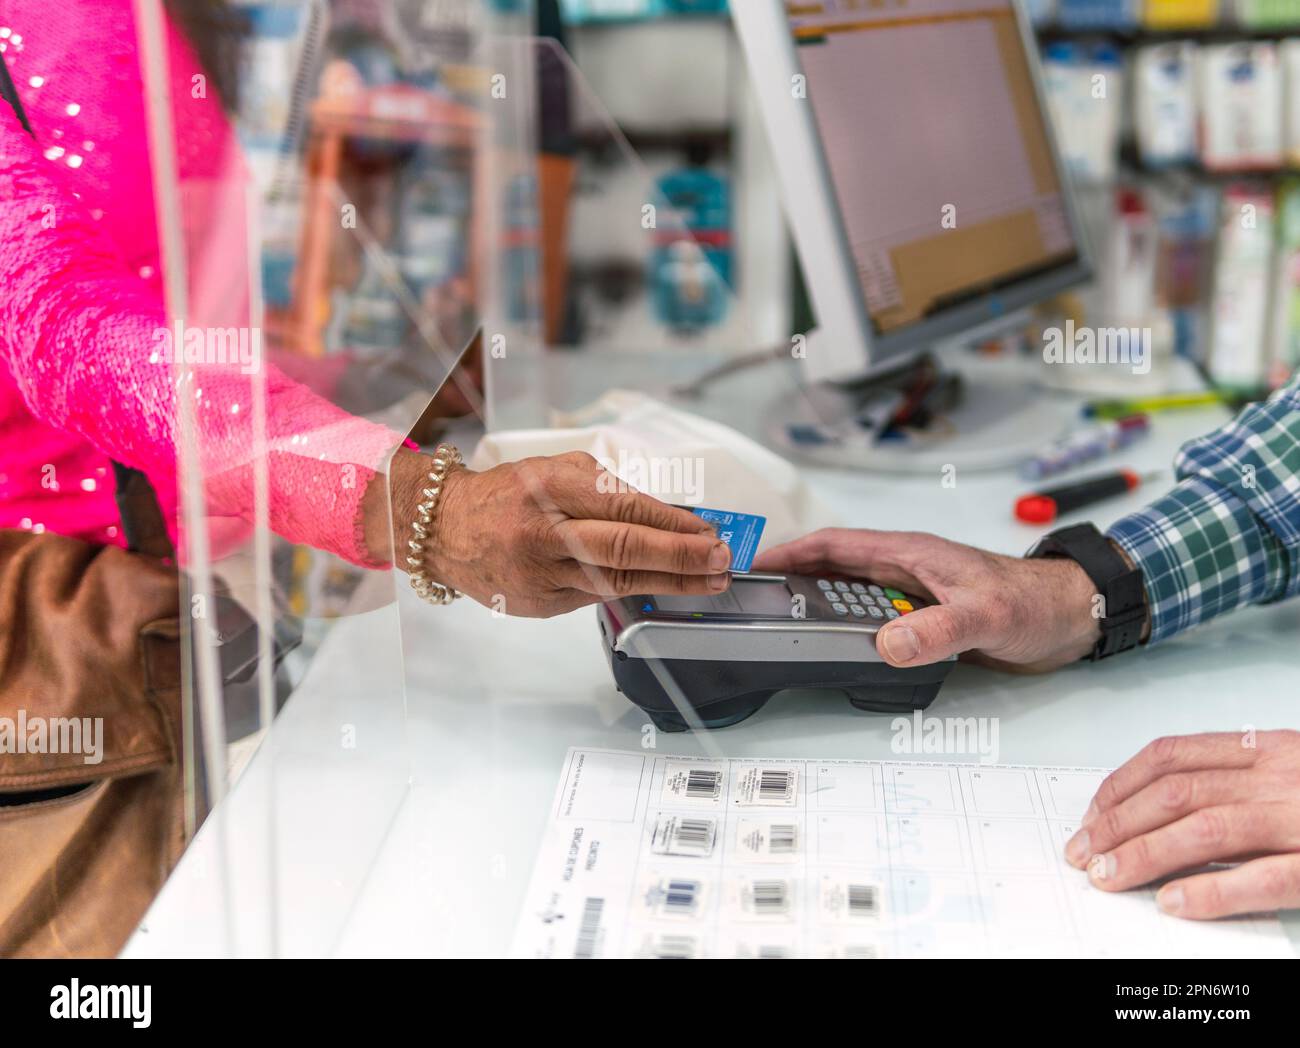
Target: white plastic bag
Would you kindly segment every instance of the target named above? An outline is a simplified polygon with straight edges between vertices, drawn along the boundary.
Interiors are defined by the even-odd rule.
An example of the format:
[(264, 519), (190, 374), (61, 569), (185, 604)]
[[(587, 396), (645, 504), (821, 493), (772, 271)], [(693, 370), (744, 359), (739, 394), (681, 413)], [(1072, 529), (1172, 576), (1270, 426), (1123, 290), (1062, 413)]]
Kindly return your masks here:
[(483, 437), (471, 458), (471, 468), (482, 469), (532, 456), (549, 456), (576, 450), (586, 451), (631, 487), (671, 503), (759, 514), (768, 518), (760, 548), (767, 548), (838, 521), (813, 497), (798, 467), (727, 426), (669, 406), (644, 394), (614, 389), (583, 410), (555, 416), (556, 428), (492, 432)]

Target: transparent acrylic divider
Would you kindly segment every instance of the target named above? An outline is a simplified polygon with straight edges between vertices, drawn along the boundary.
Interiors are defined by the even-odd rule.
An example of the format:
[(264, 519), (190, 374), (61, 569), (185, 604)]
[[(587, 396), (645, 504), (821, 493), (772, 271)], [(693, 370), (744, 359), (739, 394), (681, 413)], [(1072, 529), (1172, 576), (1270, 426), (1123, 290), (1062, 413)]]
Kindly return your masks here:
[[(337, 953), (363, 887), (408, 793), (410, 774), (402, 628), (396, 597), (406, 577), (375, 562), (402, 563), (407, 551), (394, 548), (387, 475), (391, 457), (439, 394), (473, 410), (479, 399), (471, 382), (444, 383), (476, 325), (470, 244), (476, 219), (480, 124), (476, 93), (410, 76), (376, 83), (362, 74), (367, 59), (388, 46), (400, 62), (419, 65), (421, 4), (399, 1), (384, 6), (382, 19), (341, 25), (351, 5), (305, 0), (279, 5), (293, 14), (296, 80), (283, 124), (250, 132), (248, 110), (227, 121), (218, 92), (167, 40), (160, 0), (136, 0), (168, 318), (146, 364), (169, 370), (174, 386), (180, 482), (162, 500), (178, 506), (178, 550), (185, 593), (185, 745), (189, 846), (128, 953), (313, 956)], [(461, 26), (467, 50), (478, 29), (468, 17)]]
[[(563, 50), (548, 40), (489, 37), (481, 64), (489, 73), (485, 94), (484, 196), (495, 203), (485, 209), (479, 273), (484, 302), (483, 347), (489, 437), (538, 426), (538, 456), (568, 449), (548, 446), (547, 427), (614, 388), (664, 395), (675, 381), (693, 378), (726, 352), (754, 348), (732, 294), (710, 258)], [(389, 948), (450, 955), (501, 955), (508, 951), (566, 749), (577, 744), (634, 749), (655, 745), (653, 725), (613, 687), (592, 606), (546, 620), (516, 617), (511, 594), (498, 593), (481, 604), (465, 599), (429, 615), (412, 600), (402, 599), (413, 747), (413, 819), (402, 824), (404, 867), (377, 871), (376, 883), (417, 905), (402, 911), (415, 930), (388, 941)], [(552, 295), (555, 259), (567, 262), (571, 279), (584, 280), (604, 261), (651, 287), (659, 265), (676, 266), (674, 287), (682, 299), (675, 326), (658, 324), (652, 295), (615, 313), (580, 339), (570, 338)], [(730, 740), (699, 729), (660, 742), (670, 752), (723, 756)], [(547, 507), (546, 462), (515, 461), (514, 485)], [(600, 170), (565, 169), (565, 135), (554, 131), (557, 109), (570, 117), (570, 151), (579, 137), (584, 158), (600, 157)], [(703, 728), (669, 673), (657, 674), (687, 723)], [(462, 525), (492, 538), (500, 525), (484, 509)], [(369, 900), (364, 913), (370, 921), (395, 920), (400, 907)], [(584, 567), (596, 558), (577, 544), (566, 552)]]

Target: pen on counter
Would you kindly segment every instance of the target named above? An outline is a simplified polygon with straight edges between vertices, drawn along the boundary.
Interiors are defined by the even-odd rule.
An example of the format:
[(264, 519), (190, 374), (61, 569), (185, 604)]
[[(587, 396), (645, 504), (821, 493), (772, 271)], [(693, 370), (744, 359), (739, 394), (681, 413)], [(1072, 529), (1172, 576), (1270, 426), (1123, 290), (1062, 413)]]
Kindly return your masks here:
[(1140, 475), (1131, 470), (1125, 469), (1093, 476), (1073, 483), (1022, 496), (1015, 502), (1014, 515), (1021, 522), (1031, 524), (1049, 524), (1060, 516), (1135, 489), (1142, 483), (1159, 477), (1159, 473)]
[(1109, 453), (1126, 447), (1149, 431), (1150, 423), (1147, 415), (1137, 414), (1098, 423), (1082, 428), (1051, 444), (1042, 452), (1028, 460), (1021, 466), (1021, 475), (1028, 480), (1038, 480), (1102, 457)]
[(1094, 401), (1084, 407), (1085, 416), (1100, 419), (1117, 419), (1136, 414), (1175, 409), (1199, 407), (1215, 404), (1234, 404), (1238, 398), (1227, 391), (1206, 390), (1200, 391), (1159, 395), (1135, 399)]

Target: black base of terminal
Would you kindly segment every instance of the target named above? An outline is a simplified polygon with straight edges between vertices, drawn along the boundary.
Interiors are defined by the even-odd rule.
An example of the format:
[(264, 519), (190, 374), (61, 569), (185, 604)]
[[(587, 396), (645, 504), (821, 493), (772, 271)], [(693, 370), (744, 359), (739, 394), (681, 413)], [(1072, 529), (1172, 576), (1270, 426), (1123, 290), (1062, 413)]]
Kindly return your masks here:
[(904, 713), (926, 708), (934, 700), (953, 663), (947, 662), (902, 670), (882, 663), (741, 663), (694, 660), (641, 660), (607, 650), (617, 687), (633, 703), (645, 711), (658, 731), (679, 732), (695, 727), (680, 713), (678, 702), (688, 702), (703, 728), (714, 729), (735, 725), (759, 710), (776, 692), (796, 688), (844, 691), (853, 707), (867, 712)]

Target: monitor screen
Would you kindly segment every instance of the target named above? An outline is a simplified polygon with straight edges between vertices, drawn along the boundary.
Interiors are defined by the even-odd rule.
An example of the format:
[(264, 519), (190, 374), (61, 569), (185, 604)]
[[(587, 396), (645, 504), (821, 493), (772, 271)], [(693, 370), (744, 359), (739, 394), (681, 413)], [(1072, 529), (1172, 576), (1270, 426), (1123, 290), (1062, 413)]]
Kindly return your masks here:
[(948, 308), (1077, 260), (1079, 255), (1012, 0), (791, 0), (785, 9), (843, 229), (871, 323), (878, 335), (897, 333)]

